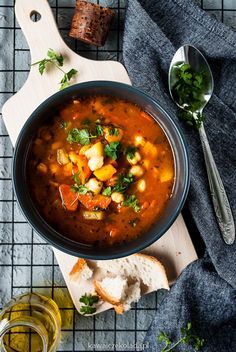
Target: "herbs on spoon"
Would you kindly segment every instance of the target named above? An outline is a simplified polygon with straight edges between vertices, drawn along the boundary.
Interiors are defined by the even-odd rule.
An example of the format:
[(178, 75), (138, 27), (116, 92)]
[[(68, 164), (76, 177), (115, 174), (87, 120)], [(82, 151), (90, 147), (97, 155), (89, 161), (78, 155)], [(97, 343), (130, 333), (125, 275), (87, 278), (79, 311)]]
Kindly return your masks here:
[(39, 61), (32, 64), (31, 66), (39, 65), (38, 66), (38, 68), (41, 75), (43, 75), (48, 65), (52, 65), (54, 66), (61, 71), (64, 75), (61, 80), (60, 83), (60, 90), (62, 90), (69, 86), (71, 79), (79, 72), (75, 69), (73, 67), (70, 71), (66, 72), (61, 68), (64, 64), (64, 57), (60, 54), (56, 53), (53, 49), (49, 49), (47, 53), (47, 57)]

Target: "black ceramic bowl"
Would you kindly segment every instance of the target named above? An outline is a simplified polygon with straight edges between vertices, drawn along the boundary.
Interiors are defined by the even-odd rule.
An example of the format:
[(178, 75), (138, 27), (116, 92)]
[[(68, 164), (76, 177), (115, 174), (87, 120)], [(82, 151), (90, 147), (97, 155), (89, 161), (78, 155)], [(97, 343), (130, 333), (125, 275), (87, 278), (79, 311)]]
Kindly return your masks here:
[[(93, 81), (75, 85), (55, 94), (42, 103), (30, 116), (20, 132), (15, 149), (13, 165), (13, 176), (15, 193), (19, 204), (25, 216), (34, 229), (47, 241), (57, 248), (69, 254), (81, 257), (93, 259), (109, 259), (123, 257), (139, 251), (150, 245), (164, 234), (172, 224), (180, 212), (185, 201), (189, 186), (189, 163), (185, 143), (181, 134), (178, 128), (171, 118), (163, 109), (158, 102), (143, 92), (131, 86), (119, 83), (107, 81)], [(168, 203), (161, 217), (150, 230), (136, 239), (128, 243), (107, 248), (101, 248), (76, 242), (67, 238), (50, 226), (41, 216), (33, 203), (27, 182), (26, 171), (29, 150), (38, 128), (45, 124), (52, 115), (62, 106), (76, 97), (96, 95), (102, 95), (100, 94), (119, 97), (139, 105), (144, 110), (148, 112), (160, 125), (166, 134), (172, 147), (175, 161), (175, 182), (172, 197)]]

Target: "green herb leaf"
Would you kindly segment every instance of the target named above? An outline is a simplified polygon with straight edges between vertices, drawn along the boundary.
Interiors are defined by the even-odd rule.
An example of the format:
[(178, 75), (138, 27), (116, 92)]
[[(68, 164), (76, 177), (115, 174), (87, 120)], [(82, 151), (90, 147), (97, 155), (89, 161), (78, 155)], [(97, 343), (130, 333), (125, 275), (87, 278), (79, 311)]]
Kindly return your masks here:
[(120, 174), (113, 189), (113, 191), (115, 191), (119, 193), (125, 193), (126, 190), (130, 187), (134, 180), (134, 178), (132, 174), (128, 174), (126, 175)]
[(128, 157), (127, 158), (131, 160), (134, 158), (135, 154), (138, 149), (137, 147), (130, 145), (124, 150), (124, 154)]
[(117, 159), (120, 151), (120, 146), (121, 146), (120, 142), (111, 142), (110, 144), (106, 145), (104, 150), (106, 155), (112, 159), (115, 160)]
[(39, 71), (42, 76), (46, 68), (46, 66), (49, 61), (46, 59), (42, 60), (39, 64)]
[(57, 54), (53, 49), (49, 49), (47, 53), (47, 55), (51, 60), (56, 62), (59, 66), (63, 66), (64, 62), (64, 59), (62, 55), (61, 54)]
[(83, 185), (80, 185), (76, 184), (72, 186), (71, 189), (73, 192), (81, 194), (85, 194), (89, 191), (87, 187)]
[(91, 121), (87, 118), (83, 120), (82, 123), (83, 127), (87, 128), (91, 125)]
[(98, 136), (103, 136), (104, 130), (102, 125), (96, 125), (96, 131)]
[(108, 187), (104, 189), (102, 193), (104, 196), (111, 196), (112, 192), (112, 188), (110, 187)]
[(60, 128), (62, 129), (66, 129), (68, 126), (68, 122), (66, 121), (64, 121), (60, 123)]
[(141, 209), (139, 202), (135, 195), (129, 195), (129, 197), (128, 195), (123, 203), (123, 206), (127, 206), (133, 208), (133, 209), (135, 212), (139, 212)]
[(74, 69), (71, 69), (69, 72), (65, 73), (65, 74), (61, 81), (60, 82), (61, 85), (60, 90), (62, 90), (66, 88), (71, 84), (69, 83), (72, 78), (78, 73), (78, 71)]
[(89, 145), (90, 143), (90, 138), (92, 138), (90, 135), (88, 130), (86, 129), (81, 129), (75, 128), (70, 131), (69, 131), (68, 135), (67, 140), (69, 143), (73, 143), (74, 142), (83, 145)]
[(94, 304), (98, 303), (99, 299), (100, 298), (96, 295), (88, 294), (85, 293), (85, 295), (81, 296), (79, 301), (84, 304), (80, 309), (80, 312), (84, 314), (92, 314), (96, 312), (96, 307), (92, 307), (94, 306)]
[(109, 135), (112, 136), (118, 136), (119, 135), (119, 131), (118, 128), (114, 127), (115, 126), (110, 126), (108, 130), (109, 131)]
[(170, 351), (174, 352), (174, 350), (178, 345), (182, 344), (186, 344), (193, 347), (195, 351), (199, 351), (203, 346), (205, 341), (199, 337), (193, 334), (192, 333), (192, 324), (189, 322), (186, 327), (181, 328), (181, 336), (179, 340), (175, 342), (172, 342), (168, 335), (164, 332), (160, 332), (160, 333), (157, 339), (160, 343), (165, 343), (165, 345), (161, 352), (170, 352)]

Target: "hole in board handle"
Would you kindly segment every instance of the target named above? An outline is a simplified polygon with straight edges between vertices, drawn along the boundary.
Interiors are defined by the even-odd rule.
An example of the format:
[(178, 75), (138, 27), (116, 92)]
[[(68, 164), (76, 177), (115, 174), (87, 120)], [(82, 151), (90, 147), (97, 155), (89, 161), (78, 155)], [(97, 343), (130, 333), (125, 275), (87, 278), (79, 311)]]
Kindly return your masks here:
[(37, 22), (40, 21), (41, 17), (41, 14), (35, 10), (33, 10), (32, 12), (31, 10), (30, 17), (33, 22)]

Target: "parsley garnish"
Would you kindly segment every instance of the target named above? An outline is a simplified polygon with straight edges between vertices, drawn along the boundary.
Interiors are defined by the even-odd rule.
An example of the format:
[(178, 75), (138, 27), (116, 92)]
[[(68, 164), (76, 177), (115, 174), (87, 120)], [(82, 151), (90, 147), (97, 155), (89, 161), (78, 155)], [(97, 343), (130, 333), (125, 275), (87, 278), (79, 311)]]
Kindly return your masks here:
[(104, 151), (105, 149), (105, 154), (112, 159), (115, 160), (119, 157), (118, 156), (120, 149), (120, 142), (111, 142), (110, 144), (106, 145)]
[(168, 335), (164, 332), (161, 332), (158, 337), (158, 341), (162, 343), (165, 343), (165, 347), (160, 351), (162, 352), (169, 352), (171, 351), (180, 344), (186, 344), (193, 347), (194, 351), (198, 351), (202, 348), (204, 344), (204, 340), (197, 336), (192, 334), (192, 325), (189, 321), (186, 327), (181, 329), (181, 337), (176, 343), (172, 342)]
[(72, 78), (79, 72), (75, 69), (71, 69), (69, 72), (65, 72), (61, 67), (63, 66), (64, 62), (64, 58), (61, 54), (57, 54), (53, 49), (49, 49), (47, 53), (47, 57), (39, 61), (32, 64), (31, 66), (38, 65), (40, 74), (43, 75), (48, 64), (54, 65), (56, 67), (61, 71), (62, 71), (64, 75), (61, 81), (60, 82), (60, 90), (61, 90), (69, 86), (70, 83), (69, 83)]
[(112, 188), (110, 187), (108, 187), (104, 189), (102, 193), (104, 196), (109, 196), (107, 197), (111, 196), (112, 192)]
[(115, 191), (119, 193), (123, 193), (130, 187), (133, 182), (134, 178), (132, 174), (128, 174), (126, 175), (120, 174), (113, 189), (113, 191)]
[(62, 129), (66, 129), (68, 126), (68, 122), (64, 121), (60, 123), (60, 128)]
[(67, 140), (69, 143), (73, 143), (74, 142), (83, 145), (89, 145), (90, 143), (90, 139), (98, 137), (96, 136), (92, 136), (87, 129), (81, 129), (75, 128), (70, 131), (69, 131), (68, 135)]
[(87, 118), (83, 120), (82, 123), (82, 124), (84, 128), (88, 128), (91, 124), (91, 121)]
[(98, 136), (103, 136), (103, 126), (101, 125), (96, 125), (96, 131)]
[(108, 130), (109, 131), (109, 135), (112, 136), (118, 136), (119, 135), (119, 131), (118, 128), (114, 127), (115, 126), (110, 126)]
[(79, 179), (80, 172), (76, 172), (78, 173), (75, 173), (72, 177), (74, 181), (78, 184), (80, 184), (80, 177)]
[(76, 184), (72, 186), (71, 189), (73, 192), (81, 194), (85, 194), (89, 191), (87, 187), (83, 185), (80, 185)]
[(123, 206), (127, 206), (133, 208), (133, 209), (135, 212), (139, 212), (141, 209), (139, 202), (135, 195), (129, 195), (129, 197), (128, 195), (123, 203)]
[(130, 145), (124, 150), (124, 154), (128, 157), (127, 158), (132, 160), (134, 158), (135, 154), (138, 149), (137, 147)]
[(79, 301), (85, 305), (83, 305), (81, 306), (80, 311), (81, 313), (86, 314), (92, 314), (96, 312), (96, 307), (94, 307), (94, 304), (98, 303), (99, 299), (100, 298), (96, 295), (88, 294), (85, 293), (84, 295), (80, 297)]
[(204, 72), (197, 72), (188, 64), (183, 62), (178, 64), (174, 67), (175, 83), (172, 89), (172, 93), (174, 98), (181, 107), (185, 110), (181, 114), (181, 119), (185, 121), (188, 124), (197, 128), (199, 128), (204, 118), (201, 112), (196, 113), (202, 106), (205, 102), (204, 94), (206, 89), (207, 83), (207, 78)]

